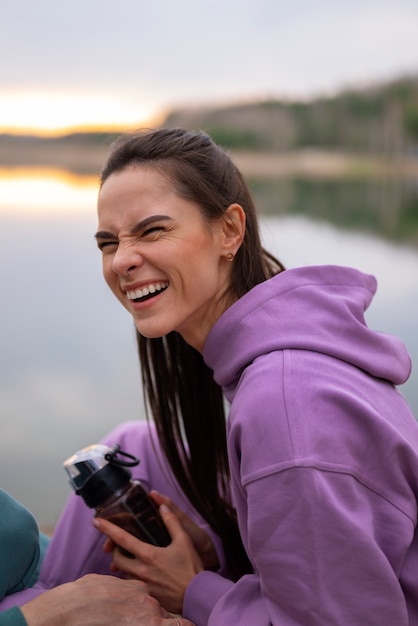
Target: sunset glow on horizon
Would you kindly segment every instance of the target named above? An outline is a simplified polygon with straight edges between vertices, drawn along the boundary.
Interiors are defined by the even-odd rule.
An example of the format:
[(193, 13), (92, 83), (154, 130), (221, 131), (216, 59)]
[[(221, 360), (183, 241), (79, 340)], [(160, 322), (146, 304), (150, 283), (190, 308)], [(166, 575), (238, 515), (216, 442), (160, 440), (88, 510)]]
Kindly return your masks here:
[(55, 92), (40, 92), (24, 91), (0, 93), (0, 133), (21, 134), (28, 133), (46, 136), (52, 136), (70, 132), (118, 131), (154, 123), (158, 117), (158, 112), (149, 104), (137, 105), (127, 100), (92, 94), (82, 94)]

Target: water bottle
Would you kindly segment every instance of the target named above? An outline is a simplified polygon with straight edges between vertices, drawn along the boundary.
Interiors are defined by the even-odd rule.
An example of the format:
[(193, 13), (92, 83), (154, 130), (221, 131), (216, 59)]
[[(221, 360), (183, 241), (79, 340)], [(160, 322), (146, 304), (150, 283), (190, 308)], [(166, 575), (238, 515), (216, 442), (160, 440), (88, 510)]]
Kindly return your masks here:
[(158, 511), (158, 507), (148, 495), (139, 480), (132, 480), (128, 467), (138, 465), (140, 459), (120, 450), (119, 444), (111, 448), (100, 444), (94, 444), (80, 450), (64, 462), (64, 468), (70, 478), (70, 483), (76, 494), (81, 496), (88, 506), (95, 509), (95, 516), (106, 519), (119, 526), (143, 541), (154, 545), (164, 547), (170, 544), (171, 538)]

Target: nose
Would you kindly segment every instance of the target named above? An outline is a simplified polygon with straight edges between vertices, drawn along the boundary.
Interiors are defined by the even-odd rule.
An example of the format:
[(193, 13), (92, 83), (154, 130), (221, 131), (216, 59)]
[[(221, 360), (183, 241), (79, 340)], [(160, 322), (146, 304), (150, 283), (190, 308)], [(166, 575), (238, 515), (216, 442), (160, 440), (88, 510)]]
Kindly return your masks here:
[(112, 266), (113, 271), (121, 277), (128, 277), (129, 272), (141, 266), (143, 262), (142, 256), (132, 245), (119, 243), (116, 251), (113, 257)]

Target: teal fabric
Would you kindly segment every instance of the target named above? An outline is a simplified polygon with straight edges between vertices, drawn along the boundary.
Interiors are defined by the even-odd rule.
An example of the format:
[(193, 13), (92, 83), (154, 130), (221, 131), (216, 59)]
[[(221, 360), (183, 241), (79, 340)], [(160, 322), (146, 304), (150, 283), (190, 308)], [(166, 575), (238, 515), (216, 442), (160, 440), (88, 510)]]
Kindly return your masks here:
[(0, 613), (0, 626), (27, 626), (27, 623), (22, 613), (18, 607), (15, 607), (10, 609), (3, 613)]
[(40, 554), (39, 531), (35, 520), (29, 511), (7, 493), (0, 489), (0, 599), (9, 594), (14, 593), (34, 584), (40, 560)]
[(40, 556), (39, 559), (38, 564), (35, 570), (31, 579), (28, 583), (27, 587), (32, 587), (36, 582), (38, 580), (40, 568), (47, 549), (50, 542), (50, 537), (42, 533), (39, 533)]

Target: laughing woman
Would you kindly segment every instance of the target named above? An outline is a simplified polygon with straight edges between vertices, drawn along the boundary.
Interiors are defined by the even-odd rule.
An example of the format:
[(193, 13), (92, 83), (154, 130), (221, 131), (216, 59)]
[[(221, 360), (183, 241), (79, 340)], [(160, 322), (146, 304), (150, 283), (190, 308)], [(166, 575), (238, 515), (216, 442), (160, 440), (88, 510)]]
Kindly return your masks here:
[[(197, 626), (294, 626), (355, 625), (404, 626), (418, 623), (418, 539), (416, 535), (418, 483), (418, 425), (396, 386), (408, 379), (411, 361), (401, 341), (368, 328), (363, 317), (376, 289), (376, 279), (353, 269), (333, 266), (305, 267), (288, 270), (262, 248), (254, 205), (245, 181), (226, 153), (205, 134), (166, 129), (128, 134), (115, 143), (102, 173), (98, 204), (97, 244), (102, 253), (104, 280), (132, 317), (136, 326), (145, 395), (154, 425), (127, 423), (106, 439), (141, 458), (137, 476), (153, 494), (173, 540), (167, 548), (149, 546), (102, 519), (92, 524), (92, 513), (73, 495), (54, 536), (41, 575), (51, 586), (91, 571), (112, 571), (144, 581), (164, 608), (191, 619)], [(137, 557), (129, 558), (115, 546), (121, 546)], [(108, 537), (102, 550), (103, 539), (97, 528)]]

